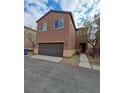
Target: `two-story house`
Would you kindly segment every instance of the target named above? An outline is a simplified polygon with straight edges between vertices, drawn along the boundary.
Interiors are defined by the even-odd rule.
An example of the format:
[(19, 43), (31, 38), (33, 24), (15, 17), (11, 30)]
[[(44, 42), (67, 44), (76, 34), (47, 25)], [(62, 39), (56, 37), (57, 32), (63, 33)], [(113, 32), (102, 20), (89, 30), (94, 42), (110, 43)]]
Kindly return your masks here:
[(35, 54), (37, 54), (53, 56), (57, 56), (70, 57), (74, 54), (75, 54), (77, 48), (76, 46), (77, 42), (76, 27), (74, 23), (73, 17), (71, 12), (63, 11), (57, 11), (51, 10), (42, 17), (38, 20), (37, 19), (37, 24), (36, 39), (35, 52), (34, 50)]

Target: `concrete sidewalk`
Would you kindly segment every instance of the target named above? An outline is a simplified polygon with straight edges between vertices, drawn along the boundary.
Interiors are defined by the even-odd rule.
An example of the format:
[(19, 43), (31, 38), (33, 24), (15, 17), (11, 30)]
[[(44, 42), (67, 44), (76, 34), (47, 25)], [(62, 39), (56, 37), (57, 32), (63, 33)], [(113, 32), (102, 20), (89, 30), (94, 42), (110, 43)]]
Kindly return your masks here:
[(59, 62), (64, 58), (60, 57), (55, 57), (51, 56), (39, 55), (34, 55), (30, 57), (32, 58), (42, 60), (44, 60), (54, 62)]
[(87, 54), (82, 53), (81, 55), (80, 53), (80, 63), (78, 65), (79, 67), (90, 68), (91, 70), (91, 67), (89, 63), (89, 61), (86, 55)]
[(78, 65), (80, 67), (82, 67), (91, 69), (100, 71), (100, 66), (94, 65), (89, 63), (89, 61), (86, 55), (87, 54), (82, 54), (84, 53), (80, 54), (80, 61)]

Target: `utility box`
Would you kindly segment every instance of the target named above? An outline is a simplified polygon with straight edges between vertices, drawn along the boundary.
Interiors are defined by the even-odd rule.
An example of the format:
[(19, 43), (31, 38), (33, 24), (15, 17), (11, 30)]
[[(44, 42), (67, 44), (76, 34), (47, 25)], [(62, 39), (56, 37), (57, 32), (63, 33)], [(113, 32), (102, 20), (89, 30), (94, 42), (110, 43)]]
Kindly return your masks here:
[(26, 48), (24, 48), (24, 55), (27, 55), (28, 53), (28, 49)]

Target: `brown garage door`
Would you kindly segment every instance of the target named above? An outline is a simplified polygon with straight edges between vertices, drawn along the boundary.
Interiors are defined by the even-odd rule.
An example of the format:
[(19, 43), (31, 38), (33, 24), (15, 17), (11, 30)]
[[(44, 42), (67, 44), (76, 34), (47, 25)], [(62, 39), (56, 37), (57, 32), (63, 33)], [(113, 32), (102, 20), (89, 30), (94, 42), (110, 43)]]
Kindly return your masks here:
[(39, 46), (39, 54), (42, 55), (54, 56), (58, 56), (59, 57), (63, 56), (63, 43), (40, 43)]

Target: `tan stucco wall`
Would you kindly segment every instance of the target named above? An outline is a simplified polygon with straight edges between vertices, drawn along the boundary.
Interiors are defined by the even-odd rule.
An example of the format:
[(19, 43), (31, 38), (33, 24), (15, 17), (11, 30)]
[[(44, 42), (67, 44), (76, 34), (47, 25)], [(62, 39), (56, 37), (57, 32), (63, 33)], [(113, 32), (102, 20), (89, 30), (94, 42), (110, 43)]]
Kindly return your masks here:
[(75, 46), (76, 42), (76, 37), (75, 39), (76, 35), (75, 36), (76, 32), (71, 19), (69, 16), (69, 45), (71, 49), (75, 49), (76, 47), (75, 48), (76, 44)]
[(76, 49), (72, 50), (63, 50), (63, 57), (70, 57), (76, 53)]

